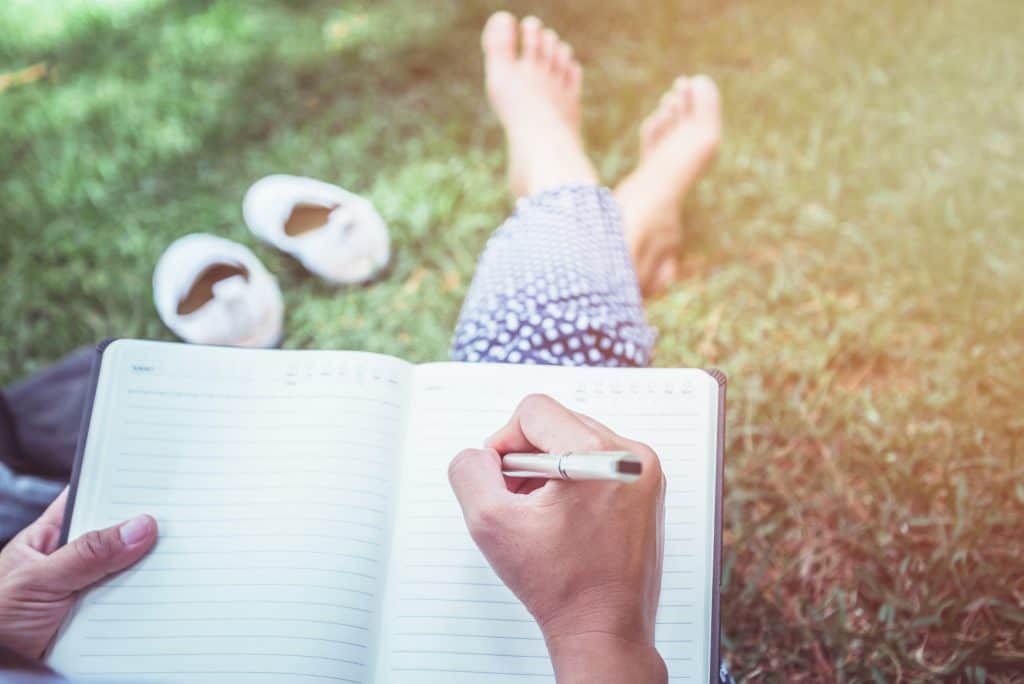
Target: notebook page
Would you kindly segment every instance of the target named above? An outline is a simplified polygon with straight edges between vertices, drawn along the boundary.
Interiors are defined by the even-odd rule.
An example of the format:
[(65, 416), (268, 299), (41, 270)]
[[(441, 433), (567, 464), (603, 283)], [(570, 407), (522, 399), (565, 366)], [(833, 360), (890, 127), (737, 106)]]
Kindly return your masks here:
[(380, 602), (393, 522), (396, 466), (412, 366), (397, 359), (364, 353), (243, 350), (121, 340), (106, 348), (72, 522), (71, 538), (146, 511), (156, 518), (161, 532), (155, 549), (137, 565), (83, 596), (48, 659), (57, 670), (81, 680), (171, 682), (372, 681)]
[(430, 364), (417, 367), (403, 459), (397, 516), (378, 665), (378, 682), (541, 682), (554, 680), (541, 632), (529, 614), (491, 570), (468, 533), (445, 473), (450, 459), (463, 448), (481, 445), (484, 439), (505, 423), (520, 400), (531, 392), (548, 393), (571, 408), (593, 416), (621, 434), (648, 443), (659, 454), (667, 479), (664, 577), (657, 622), (657, 643), (673, 682), (708, 682), (712, 595), (718, 384), (703, 371), (674, 369), (580, 369), (464, 364)]

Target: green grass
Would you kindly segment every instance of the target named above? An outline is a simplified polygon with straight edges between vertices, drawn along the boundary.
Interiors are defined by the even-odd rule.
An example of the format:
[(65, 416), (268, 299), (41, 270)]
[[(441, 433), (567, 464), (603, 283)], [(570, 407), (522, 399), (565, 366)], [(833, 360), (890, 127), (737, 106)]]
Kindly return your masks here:
[[(661, 330), (657, 364), (719, 366), (730, 374), (723, 637), (733, 668), (748, 681), (1020, 681), (1024, 670), (1024, 284), (1024, 40), (1024, 4), (1014, 0), (909, 0), (889, 3), (782, 1), (508, 3), (517, 14), (533, 9), (573, 42), (587, 69), (585, 112), (589, 148), (609, 183), (633, 163), (635, 126), (677, 72), (704, 71), (721, 83), (727, 128), (718, 163), (687, 205), (686, 279), (648, 311)], [(153, 310), (149, 284), (153, 265), (170, 240), (191, 231), (208, 231), (249, 244), (280, 279), (287, 306), (286, 346), (367, 349), (418, 360), (441, 359), (478, 251), (511, 204), (502, 185), (502, 137), (481, 96), (477, 32), (494, 5), (385, 0), (360, 6), (338, 2), (89, 2), (11, 0), (0, 6), (0, 73), (45, 63), (46, 75), (0, 91), (0, 250), (4, 279), (0, 379), (11, 381), (79, 345), (110, 335), (170, 338)], [(240, 199), (249, 182), (276, 171), (328, 179), (372, 198), (392, 228), (397, 257), (388, 279), (367, 289), (331, 290), (252, 238), (241, 221)]]

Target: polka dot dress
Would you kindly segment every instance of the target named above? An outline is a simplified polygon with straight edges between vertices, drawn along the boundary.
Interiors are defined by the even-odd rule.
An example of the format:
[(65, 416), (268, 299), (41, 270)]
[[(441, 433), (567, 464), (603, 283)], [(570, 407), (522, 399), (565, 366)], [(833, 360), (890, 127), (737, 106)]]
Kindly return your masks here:
[(610, 366), (645, 366), (650, 363), (656, 332), (644, 320), (641, 297), (625, 240), (620, 212), (610, 190), (595, 186), (565, 186), (519, 200), (515, 210), (490, 239), (480, 259), (456, 328), (450, 357), (455, 361)]

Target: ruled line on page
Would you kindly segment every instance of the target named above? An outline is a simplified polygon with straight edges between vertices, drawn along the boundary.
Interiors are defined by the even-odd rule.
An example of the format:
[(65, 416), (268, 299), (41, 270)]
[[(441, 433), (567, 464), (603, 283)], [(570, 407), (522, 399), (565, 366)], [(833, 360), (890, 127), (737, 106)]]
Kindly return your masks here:
[[(137, 458), (171, 459), (177, 461), (200, 461), (205, 463), (214, 462), (221, 463), (225, 462), (246, 465), (252, 463), (252, 457), (249, 453), (242, 454), (218, 452), (211, 454), (207, 452), (202, 455), (189, 454), (177, 452), (171, 453), (141, 453), (121, 452), (121, 456)], [(296, 454), (292, 451), (290, 457), (293, 461), (306, 460), (311, 460), (335, 462), (338, 456), (332, 453), (328, 455), (323, 452)], [(392, 467), (393, 464), (379, 458), (375, 458), (347, 453), (343, 456), (346, 461), (356, 461), (373, 465)]]
[(262, 408), (206, 407), (171, 406), (167, 405), (143, 405), (126, 403), (123, 408), (133, 410), (158, 411), (162, 413), (174, 413), (172, 412), (215, 414), (263, 414), (286, 415), (302, 415), (307, 414), (305, 410), (283, 408), (281, 407)]
[(87, 641), (155, 640), (180, 639), (232, 639), (236, 638), (243, 639), (267, 639), (323, 642), (366, 650), (367, 646), (356, 642), (320, 637), (288, 635), (282, 634), (262, 634), (240, 633), (236, 634), (182, 633), (177, 633), (173, 635), (138, 635), (128, 634), (106, 635), (99, 636), (95, 635), (88, 635), (82, 638)]
[[(516, 623), (534, 625), (537, 623), (531, 618), (499, 618), (487, 616), (466, 616), (432, 613), (434, 614), (399, 614), (398, 619), (421, 619), (444, 620), (473, 620), (483, 622), (510, 623)], [(443, 632), (438, 635), (443, 636)]]
[(393, 401), (359, 395), (323, 393), (315, 394), (301, 394), (284, 392), (271, 394), (238, 394), (203, 392), (194, 392), (163, 390), (149, 390), (137, 388), (126, 388), (126, 394), (153, 396), (177, 396), (191, 398), (224, 399), (239, 400), (269, 400), (278, 401), (318, 399), (335, 399), (345, 401), (351, 401), (373, 403), (400, 410), (401, 405)]
[(343, 609), (361, 613), (371, 613), (369, 609), (362, 607), (323, 601), (311, 601), (272, 599), (247, 599), (242, 600), (238, 599), (230, 600), (188, 600), (178, 599), (171, 601), (129, 601), (123, 600), (113, 601), (102, 599), (88, 601), (88, 605), (97, 606), (158, 606), (163, 605), (172, 606), (185, 604), (194, 605), (243, 605), (250, 606), (259, 604), (288, 605), (304, 605)]
[(371, 432), (388, 436), (392, 436), (394, 431), (386, 431), (371, 425), (356, 425), (333, 422), (312, 422), (306, 423), (276, 422), (272, 424), (242, 423), (204, 423), (186, 422), (148, 421), (127, 419), (121, 422), (125, 425), (139, 425), (155, 427), (201, 429), (234, 429), (247, 431), (295, 429), (309, 430), (314, 429), (337, 431), (346, 431)]
[[(363, 667), (365, 663), (354, 660), (321, 655), (272, 652), (233, 652), (211, 651), (185, 651), (181, 652), (160, 652), (159, 657), (215, 656), (224, 657), (250, 657), (257, 656), (287, 658), (299, 658), (328, 661), (348, 664)], [(117, 658), (138, 657), (154, 657), (154, 654), (147, 653), (143, 654), (128, 653), (120, 652), (83, 653), (78, 656), (85, 658), (94, 657)]]
[(390, 445), (334, 439), (295, 437), (280, 439), (257, 438), (253, 439), (189, 438), (174, 438), (134, 435), (124, 435), (119, 438), (128, 441), (157, 442), (164, 444), (244, 445), (249, 444), (324, 444), (366, 447), (376, 449), (387, 449)]
[(403, 636), (414, 637), (462, 638), (472, 638), (495, 639), (544, 643), (543, 637), (527, 636), (515, 636), (496, 634), (479, 633), (475, 634), (446, 632), (442, 634), (435, 632), (408, 632), (398, 631), (393, 634), (399, 637)]
[(376, 594), (367, 591), (338, 585), (328, 585), (312, 583), (269, 583), (265, 582), (255, 583), (244, 582), (214, 583), (207, 582), (197, 583), (164, 583), (142, 584), (133, 582), (116, 581), (107, 583), (104, 587), (116, 587), (123, 590), (152, 589), (161, 588), (182, 588), (195, 589), (218, 588), (273, 588), (277, 589), (286, 588), (321, 589), (335, 591), (343, 591), (358, 594), (372, 598)]
[(388, 494), (380, 490), (355, 487), (349, 487), (330, 485), (323, 485), (316, 483), (277, 483), (270, 485), (250, 485), (240, 484), (232, 486), (155, 485), (139, 485), (115, 483), (111, 488), (117, 490), (131, 490), (162, 491), (180, 493), (213, 492), (258, 492), (297, 489), (309, 491), (342, 492), (367, 495), (377, 498), (385, 498)]
[(390, 483), (390, 478), (363, 472), (353, 471), (349, 469), (293, 468), (282, 465), (274, 467), (250, 468), (245, 474), (240, 474), (230, 469), (223, 468), (215, 470), (204, 469), (183, 471), (179, 469), (157, 469), (153, 468), (121, 467), (114, 469), (115, 474), (129, 473), (134, 474), (183, 475), (226, 475), (234, 478), (264, 476), (268, 474), (273, 474), (277, 476), (312, 475), (319, 477), (330, 475), (341, 475), (347, 477), (370, 479), (384, 483)]
[(522, 602), (515, 600), (479, 599), (452, 597), (429, 597), (403, 596), (401, 600), (407, 602), (440, 602), (449, 605), (465, 604), (470, 605), (499, 605), (522, 606)]
[(536, 659), (547, 661), (550, 657), (547, 653), (543, 654), (516, 654), (492, 652), (484, 652), (466, 651), (442, 649), (394, 649), (390, 652), (397, 655), (446, 655), (469, 656), (513, 658)]
[(489, 587), (497, 587), (501, 588), (507, 586), (499, 581), (470, 581), (448, 580), (410, 580), (408, 579), (403, 581), (403, 585), (445, 586), (466, 586)]
[[(452, 513), (448, 514), (424, 514), (416, 516), (419, 519), (429, 519), (460, 520), (464, 519), (461, 513)], [(446, 503), (449, 500), (445, 500)]]
[(209, 566), (205, 567), (192, 565), (179, 566), (168, 568), (157, 568), (149, 567), (133, 568), (128, 571), (132, 574), (162, 572), (219, 571), (229, 571), (236, 574), (239, 570), (251, 571), (274, 570), (288, 570), (292, 572), (324, 572), (350, 575), (376, 581), (377, 576), (366, 573), (362, 573), (340, 568), (305, 567), (286, 565), (254, 565), (246, 564), (233, 566)]
[(237, 532), (208, 534), (204, 533), (173, 534), (161, 533), (160, 538), (164, 540), (169, 539), (224, 539), (247, 538), (258, 538), (263, 539), (276, 537), (293, 538), (314, 538), (338, 541), (346, 541), (380, 547), (381, 543), (377, 541), (363, 539), (346, 535), (306, 532), (283, 532), (279, 533), (264, 531), (262, 532), (247, 533)]
[(88, 617), (87, 622), (108, 622), (117, 623), (126, 622), (133, 623), (137, 622), (148, 623), (173, 622), (238, 622), (261, 621), (292, 622), (320, 624), (343, 627), (363, 631), (368, 631), (368, 627), (361, 625), (355, 625), (341, 621), (305, 618), (292, 618), (276, 616), (259, 617), (247, 615), (234, 617), (230, 616), (200, 617), (179, 618), (175, 617), (146, 617), (142, 618), (124, 617), (109, 618), (97, 617)]
[(171, 555), (232, 555), (244, 553), (264, 554), (268, 553), (281, 554), (308, 554), (341, 557), (368, 562), (374, 564), (378, 563), (378, 558), (340, 552), (307, 549), (301, 548), (271, 549), (235, 549), (225, 550), (221, 549), (215, 550), (169, 550), (157, 549), (149, 553), (147, 558)]
[(428, 563), (406, 562), (403, 567), (410, 568), (452, 569), (489, 570), (490, 566), (482, 564), (438, 563)]
[(534, 673), (485, 670), (462, 669), (438, 667), (410, 666), (394, 666), (389, 669), (398, 672), (425, 672), (467, 674), (514, 677), (541, 677), (550, 678), (552, 675), (551, 671)]
[(107, 679), (114, 677), (140, 677), (175, 675), (269, 675), (289, 677), (302, 677), (331, 680), (353, 684), (363, 684), (363, 680), (359, 680), (335, 675), (289, 671), (218, 669), (220, 670), (178, 670), (92, 671), (77, 672), (75, 677), (101, 677)]
[[(293, 502), (284, 499), (264, 500), (248, 500), (235, 502), (221, 501), (207, 503), (203, 502), (155, 502), (147, 500), (121, 500), (111, 500), (110, 505), (153, 506), (162, 506), (196, 508), (200, 507), (207, 508), (244, 506), (249, 507), (256, 505), (285, 505)], [(375, 507), (339, 502), (333, 505), (345, 508), (355, 508), (385, 515), (385, 510)], [(313, 502), (317, 505), (331, 505), (335, 502), (321, 501)]]
[[(511, 409), (503, 408), (456, 407), (439, 405), (434, 404), (430, 406), (422, 408), (421, 412), (425, 414), (436, 413), (441, 413), (448, 414), (457, 413), (461, 415), (498, 414), (504, 415), (506, 420), (511, 413)], [(498, 425), (499, 429), (507, 420), (502, 422)]]
[[(294, 416), (308, 417), (311, 413), (308, 408), (298, 409), (288, 408), (287, 404), (282, 406), (262, 408), (258, 407), (235, 408), (234, 406), (221, 406), (207, 405), (199, 407), (193, 406), (146, 406), (127, 404), (124, 408), (128, 412), (151, 411), (165, 417), (179, 417), (183, 418), (187, 415), (201, 414), (205, 417), (271, 416), (275, 418)], [(397, 417), (388, 413), (369, 411), (352, 410), (352, 407), (346, 407), (344, 415), (348, 418), (364, 418), (376, 423), (382, 423), (397, 427), (400, 421)], [(329, 416), (337, 413), (338, 407), (324, 405), (330, 407), (313, 412)], [(276, 425), (295, 426), (295, 423), (281, 422)], [(352, 429), (363, 430), (362, 425)], [(186, 423), (185, 426), (191, 426), (195, 423)]]

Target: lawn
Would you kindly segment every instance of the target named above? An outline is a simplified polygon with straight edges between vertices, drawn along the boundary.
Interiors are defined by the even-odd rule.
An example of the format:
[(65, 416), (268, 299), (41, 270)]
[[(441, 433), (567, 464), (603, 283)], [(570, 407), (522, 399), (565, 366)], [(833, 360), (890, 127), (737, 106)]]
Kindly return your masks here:
[[(608, 183), (635, 161), (635, 128), (677, 72), (705, 71), (723, 88), (727, 131), (717, 164), (686, 206), (685, 279), (648, 310), (661, 332), (657, 365), (718, 366), (730, 375), (723, 581), (723, 637), (727, 658), (746, 681), (1024, 681), (1024, 164), (1024, 4), (1018, 0), (764, 1), (575, 2), (504, 4), (518, 14), (533, 10), (573, 42), (586, 68), (585, 123), (589, 148)], [(503, 185), (503, 138), (482, 97), (477, 33), (495, 3), (108, 0), (8, 0), (0, 6), (0, 255), (3, 269), (1, 381), (13, 380), (77, 346), (111, 335), (171, 338), (156, 316), (149, 291), (152, 268), (167, 243), (188, 232), (207, 231), (249, 244), (280, 279), (287, 303), (285, 346), (364, 349), (420, 360), (444, 359), (451, 329), (482, 243), (511, 205)], [(318, 176), (370, 197), (390, 224), (397, 255), (387, 279), (370, 287), (334, 290), (314, 280), (292, 261), (255, 242), (241, 221), (240, 200), (250, 182), (274, 171)]]

